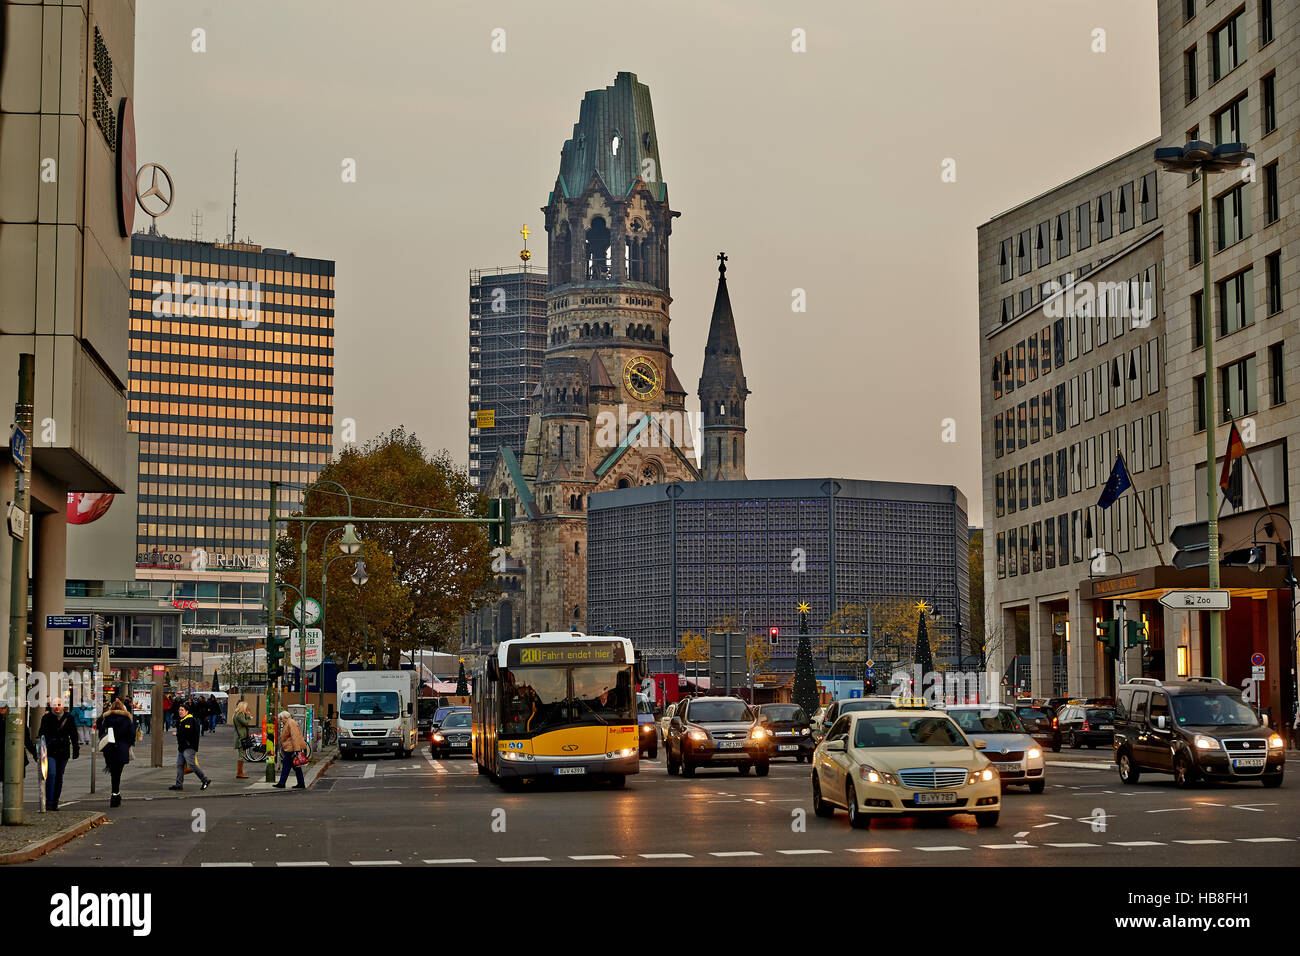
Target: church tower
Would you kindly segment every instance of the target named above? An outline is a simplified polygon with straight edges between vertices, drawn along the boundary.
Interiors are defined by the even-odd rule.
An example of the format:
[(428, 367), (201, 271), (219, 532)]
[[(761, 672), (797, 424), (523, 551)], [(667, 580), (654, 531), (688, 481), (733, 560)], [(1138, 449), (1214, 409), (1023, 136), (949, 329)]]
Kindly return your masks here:
[(745, 480), (745, 398), (750, 394), (743, 370), (739, 345), (726, 282), (726, 254), (720, 252), (718, 284), (706, 347), (699, 392), (702, 416), (701, 480)]

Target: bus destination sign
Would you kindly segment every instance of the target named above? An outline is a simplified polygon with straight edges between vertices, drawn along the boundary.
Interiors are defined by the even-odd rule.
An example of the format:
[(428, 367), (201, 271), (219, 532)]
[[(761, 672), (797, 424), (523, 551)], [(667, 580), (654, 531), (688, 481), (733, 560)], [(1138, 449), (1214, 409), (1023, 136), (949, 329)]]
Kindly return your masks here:
[(625, 664), (624, 646), (621, 642), (597, 643), (561, 643), (531, 644), (523, 642), (510, 645), (507, 657), (507, 666), (602, 664)]

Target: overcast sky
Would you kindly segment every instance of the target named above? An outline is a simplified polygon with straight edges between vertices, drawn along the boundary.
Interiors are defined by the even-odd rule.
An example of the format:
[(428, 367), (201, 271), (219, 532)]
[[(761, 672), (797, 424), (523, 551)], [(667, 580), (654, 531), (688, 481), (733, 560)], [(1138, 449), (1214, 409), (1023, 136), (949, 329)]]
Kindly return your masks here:
[[(1155, 0), (821, 0), (800, 4), (760, 0), (658, 0), (653, 4), (496, 0), (138, 0), (135, 92), (140, 162), (160, 161), (176, 178), (177, 203), (159, 230), (189, 238), (193, 211), (203, 213), (202, 238), (223, 240), (229, 228), (232, 152), (240, 149), (238, 237), (337, 262), (335, 420), (354, 418), (361, 441), (403, 423), (430, 445), (467, 462), (467, 281), (470, 268), (515, 264), (524, 222), (545, 259), (541, 212), (585, 91), (610, 85), (618, 71), (632, 71), (650, 87), (669, 201), (682, 213), (671, 240), (674, 368), (694, 394), (715, 287), (717, 251), (727, 251), (729, 285), (749, 386), (747, 463), (749, 478), (827, 476), (956, 484), (970, 499), (970, 522), (980, 524), (976, 227), (988, 218), (1159, 134)], [(942, 443), (940, 422), (956, 419), (957, 443)], [(956, 159), (957, 182), (941, 183), (941, 162)], [(806, 290), (807, 313), (791, 313), (794, 289)], [(357, 182), (340, 180), (344, 159), (356, 159)], [(1094, 28), (1106, 30), (1106, 53), (1092, 53)], [(791, 52), (794, 29), (805, 30), (807, 53)], [(504, 29), (506, 52), (491, 51), (495, 28)], [(193, 52), (195, 29), (205, 30), (206, 53)]]

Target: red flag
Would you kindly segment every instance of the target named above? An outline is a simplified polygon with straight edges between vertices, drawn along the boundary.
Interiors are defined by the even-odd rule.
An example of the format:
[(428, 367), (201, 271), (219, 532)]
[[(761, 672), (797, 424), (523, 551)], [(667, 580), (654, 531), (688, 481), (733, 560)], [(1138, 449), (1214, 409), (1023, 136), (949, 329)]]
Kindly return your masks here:
[(1246, 451), (1234, 421), (1231, 427), (1227, 448), (1220, 479), (1219, 485), (1225, 492), (1228, 490), (1231, 478), (1232, 463), (1238, 458), (1245, 456)]

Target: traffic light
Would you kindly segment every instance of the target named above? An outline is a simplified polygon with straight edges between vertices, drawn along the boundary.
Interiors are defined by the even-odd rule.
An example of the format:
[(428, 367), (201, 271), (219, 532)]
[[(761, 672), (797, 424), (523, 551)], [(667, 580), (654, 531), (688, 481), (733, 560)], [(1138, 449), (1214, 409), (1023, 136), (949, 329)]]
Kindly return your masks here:
[(1098, 619), (1096, 637), (1105, 647), (1107, 653), (1113, 657), (1118, 657), (1118, 622), (1113, 620), (1105, 621)]
[(285, 646), (288, 638), (277, 636), (276, 629), (272, 628), (267, 644), (266, 664), (268, 681), (273, 681), (283, 676), (284, 668)]
[(774, 626), (769, 628), (769, 638), (770, 644), (774, 647), (778, 645), (780, 631), (779, 627)]
[(1125, 626), (1126, 634), (1125, 647), (1129, 648), (1142, 645), (1147, 641), (1148, 635), (1147, 623), (1145, 619), (1141, 621), (1126, 621)]
[(510, 499), (492, 498), (489, 503), (489, 518), (501, 522), (489, 524), (489, 539), (491, 547), (509, 547), (511, 543), (511, 523), (514, 511), (514, 500)]

